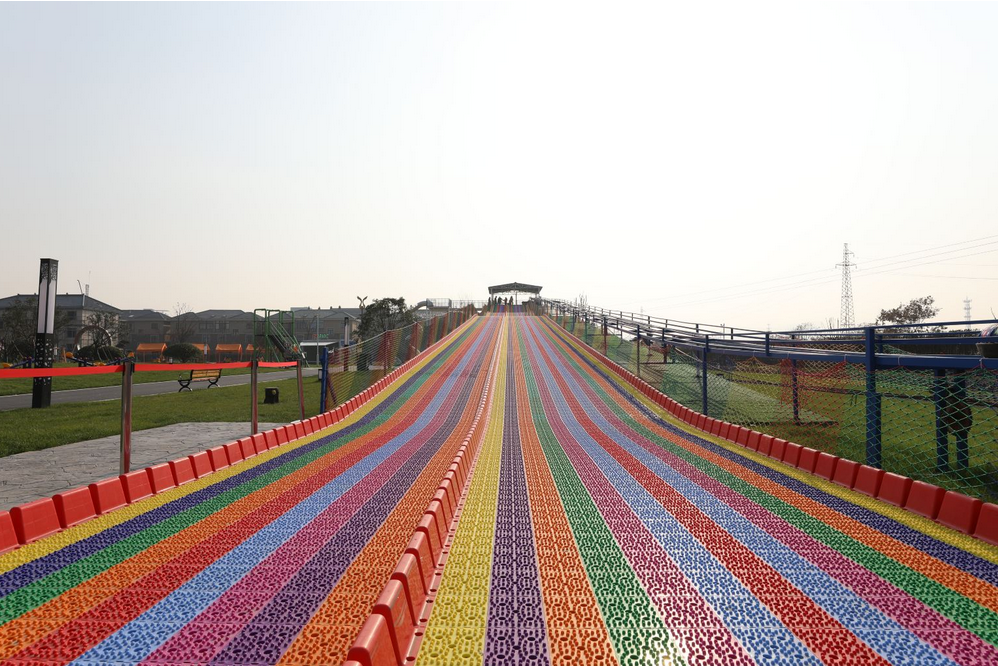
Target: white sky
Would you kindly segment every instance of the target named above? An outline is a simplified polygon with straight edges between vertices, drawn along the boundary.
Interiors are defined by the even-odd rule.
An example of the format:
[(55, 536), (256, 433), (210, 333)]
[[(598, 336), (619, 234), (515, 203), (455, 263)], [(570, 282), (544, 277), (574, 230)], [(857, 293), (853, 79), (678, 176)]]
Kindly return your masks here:
[[(853, 274), (857, 321), (872, 321), (881, 308), (931, 293), (947, 319), (963, 319), (963, 297), (972, 297), (975, 318), (998, 310), (998, 8), (990, 4), (685, 4), (652, 5), (416, 4), (0, 5), (0, 295), (35, 291), (39, 257), (60, 259), (60, 293), (91, 277), (91, 295), (121, 308), (239, 308), (356, 305), (355, 296), (486, 298), (486, 285), (515, 280), (544, 285), (544, 295), (572, 298), (584, 292), (592, 304), (649, 312), (680, 319), (778, 329), (839, 316), (841, 243), (849, 241), (860, 269)], [(935, 247), (990, 237), (945, 249), (958, 251), (900, 265), (875, 260), (904, 253), (903, 260), (927, 257)]]

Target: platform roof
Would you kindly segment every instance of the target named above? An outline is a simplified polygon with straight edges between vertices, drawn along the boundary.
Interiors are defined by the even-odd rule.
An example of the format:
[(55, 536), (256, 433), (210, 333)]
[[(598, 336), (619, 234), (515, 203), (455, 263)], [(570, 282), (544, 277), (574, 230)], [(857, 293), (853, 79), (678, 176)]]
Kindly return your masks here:
[(532, 285), (518, 282), (489, 286), (489, 294), (508, 293), (514, 292), (525, 293), (539, 294), (542, 288), (541, 286)]

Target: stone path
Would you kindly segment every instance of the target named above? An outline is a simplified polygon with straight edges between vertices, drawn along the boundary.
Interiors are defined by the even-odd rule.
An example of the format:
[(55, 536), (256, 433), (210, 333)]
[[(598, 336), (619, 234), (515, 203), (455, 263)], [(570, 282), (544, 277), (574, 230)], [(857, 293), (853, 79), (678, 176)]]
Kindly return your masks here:
[[(1, 510), (117, 475), (119, 462), (119, 437), (115, 435), (94, 440), (64, 445), (43, 450), (26, 452), (0, 458), (0, 510)], [(131, 470), (135, 470), (168, 461), (250, 435), (247, 423), (209, 423), (184, 423), (133, 432), (132, 441)], [(281, 424), (260, 423), (259, 427), (261, 432)]]

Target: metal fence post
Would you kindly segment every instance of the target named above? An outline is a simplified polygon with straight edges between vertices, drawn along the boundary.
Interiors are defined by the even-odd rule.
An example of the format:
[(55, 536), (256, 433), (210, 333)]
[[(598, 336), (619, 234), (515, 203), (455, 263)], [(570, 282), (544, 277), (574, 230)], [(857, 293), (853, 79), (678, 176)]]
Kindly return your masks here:
[(946, 417), (946, 370), (942, 368), (936, 368), (934, 372), (933, 385), (933, 400), (935, 408), (935, 427), (937, 458), (936, 466), (938, 471), (946, 471), (948, 467), (948, 433), (945, 421)]
[(251, 429), (251, 436), (257, 434), (258, 430), (258, 376), (259, 360), (254, 358), (251, 362), (250, 401), (251, 405), (250, 415)]
[(304, 395), (302, 373), (302, 363), (299, 359), (296, 364), (297, 384), (300, 416), (300, 420), (304, 420), (305, 418)]
[(121, 392), (121, 428), (119, 454), (119, 474), (127, 474), (130, 470), (130, 459), (132, 416), (132, 378), (134, 367), (132, 361), (127, 359), (123, 362)]
[(704, 346), (702, 351), (701, 372), (702, 406), (702, 414), (709, 416), (708, 386), (707, 375), (709, 344), (709, 335), (704, 335)]
[(327, 392), (328, 370), (328, 349), (322, 347), (320, 355), (320, 359), (319, 378), (321, 387), (320, 392), (320, 406), (319, 410), (320, 414), (327, 412)]
[(636, 367), (637, 369), (636, 374), (639, 379), (641, 375), (640, 370), (640, 354), (641, 344), (640, 325), (636, 325)]
[[(791, 363), (791, 381), (792, 403), (792, 408), (794, 424), (800, 426), (800, 409), (798, 361), (792, 358)], [(791, 340), (795, 340), (796, 336), (791, 335)]]
[(866, 381), (866, 448), (867, 464), (876, 468), (882, 468), (882, 436), (881, 432), (882, 420), (882, 403), (876, 387), (876, 366), (875, 329), (868, 326), (865, 330), (865, 359)]

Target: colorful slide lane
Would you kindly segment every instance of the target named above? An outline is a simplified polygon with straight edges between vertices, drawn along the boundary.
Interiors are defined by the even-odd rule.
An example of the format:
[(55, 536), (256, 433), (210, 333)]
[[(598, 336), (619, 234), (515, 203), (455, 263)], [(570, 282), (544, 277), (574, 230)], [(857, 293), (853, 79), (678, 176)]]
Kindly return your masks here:
[(485, 434), (435, 598), (419, 645), (418, 664), (998, 664), (998, 549), (721, 440), (680, 425), (641, 394), (616, 378), (592, 352), (540, 317), (504, 317), (499, 366)]
[(389, 387), (336, 425), (190, 483), (105, 515), (0, 557), (0, 664), (340, 664), (469, 428), (481, 396), (500, 327), (499, 319), (478, 319), (462, 327)]

